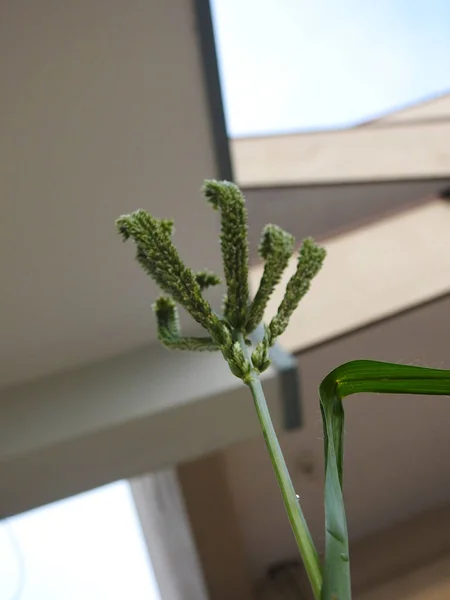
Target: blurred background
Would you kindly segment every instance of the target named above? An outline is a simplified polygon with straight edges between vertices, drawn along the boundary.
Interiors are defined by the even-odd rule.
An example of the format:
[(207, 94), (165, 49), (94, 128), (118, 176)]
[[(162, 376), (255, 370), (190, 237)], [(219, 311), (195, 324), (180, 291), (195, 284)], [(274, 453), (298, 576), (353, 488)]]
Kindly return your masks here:
[[(191, 600), (278, 600), (311, 597), (249, 396), (218, 357), (168, 353), (159, 346), (150, 308), (158, 292), (134, 262), (132, 249), (119, 243), (113, 222), (121, 214), (141, 207), (176, 221), (176, 244), (189, 266), (221, 271), (218, 216), (207, 207), (199, 192), (204, 178), (232, 179), (244, 189), (248, 204), (252, 290), (256, 291), (262, 270), (257, 250), (261, 227), (274, 221), (301, 239), (311, 235), (328, 249), (326, 264), (281, 339), (263, 384), (292, 477), (316, 544), (323, 550), (323, 445), (317, 388), (326, 373), (344, 361), (366, 358), (449, 369), (448, 342), (450, 335), (450, 77), (448, 73), (450, 6), (442, 0), (376, 3), (288, 0), (65, 0), (0, 0), (1, 164), (0, 309), (0, 600), (120, 599)], [(355, 600), (442, 600), (450, 598), (450, 449), (448, 397), (353, 396), (346, 404), (345, 498), (350, 538)], [(296, 260), (292, 261), (267, 310), (267, 320), (275, 312)], [(195, 334), (198, 328), (182, 313), (183, 331)], [(222, 286), (207, 297), (219, 309)]]

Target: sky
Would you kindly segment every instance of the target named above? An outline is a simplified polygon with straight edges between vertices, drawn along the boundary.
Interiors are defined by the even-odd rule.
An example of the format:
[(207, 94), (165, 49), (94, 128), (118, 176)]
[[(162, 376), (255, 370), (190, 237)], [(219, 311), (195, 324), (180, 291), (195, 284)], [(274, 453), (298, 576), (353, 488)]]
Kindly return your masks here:
[(446, 0), (378, 0), (374, 2), (350, 0), (212, 0), (213, 16), (216, 33), (229, 136), (257, 135), (348, 126), (377, 116), (398, 107), (450, 90), (450, 2)]

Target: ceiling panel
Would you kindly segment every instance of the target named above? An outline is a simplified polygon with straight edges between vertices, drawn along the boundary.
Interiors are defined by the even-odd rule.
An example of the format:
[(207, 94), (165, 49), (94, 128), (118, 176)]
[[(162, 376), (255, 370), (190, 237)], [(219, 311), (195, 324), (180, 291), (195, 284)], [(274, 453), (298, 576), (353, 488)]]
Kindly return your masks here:
[(176, 242), (187, 262), (195, 268), (220, 269), (216, 216), (199, 196), (203, 178), (218, 176), (195, 14), (191, 3), (180, 0), (161, 2), (107, 0), (52, 0), (13, 2), (1, 0), (0, 39), (1, 114), (0, 163), (0, 190), (2, 201), (0, 248), (2, 339), (0, 351), (0, 386), (131, 350), (156, 338), (150, 307), (158, 291), (134, 263), (131, 244), (124, 247), (116, 234), (114, 222), (119, 214), (139, 208), (150, 209), (156, 216), (176, 219)]

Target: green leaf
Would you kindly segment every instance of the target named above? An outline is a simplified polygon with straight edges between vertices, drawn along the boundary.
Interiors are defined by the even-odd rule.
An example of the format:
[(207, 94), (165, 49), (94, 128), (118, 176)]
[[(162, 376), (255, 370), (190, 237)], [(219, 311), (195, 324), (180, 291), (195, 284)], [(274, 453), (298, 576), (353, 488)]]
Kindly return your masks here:
[(325, 460), (325, 513), (326, 547), (321, 600), (351, 600), (350, 568), (348, 538), (343, 496), (343, 454), (344, 412), (342, 399), (352, 394), (359, 393), (421, 394), (434, 395), (450, 395), (450, 371), (366, 360), (358, 360), (341, 365), (332, 371), (322, 382), (319, 389), (324, 430)]

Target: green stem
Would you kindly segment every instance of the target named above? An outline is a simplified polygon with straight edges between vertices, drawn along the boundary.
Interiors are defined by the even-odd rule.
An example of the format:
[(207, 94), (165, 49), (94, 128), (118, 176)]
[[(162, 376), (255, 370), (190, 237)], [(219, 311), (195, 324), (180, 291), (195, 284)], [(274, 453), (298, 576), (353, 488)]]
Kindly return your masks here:
[[(253, 397), (256, 410), (276, 478), (278, 482), (290, 523), (316, 600), (320, 600), (322, 581), (321, 565), (318, 554), (309, 531), (287, 468), (270, 415), (259, 376), (254, 370), (251, 379), (247, 385), (250, 389)], [(251, 361), (250, 354), (243, 335), (239, 334), (238, 339), (247, 360)]]

